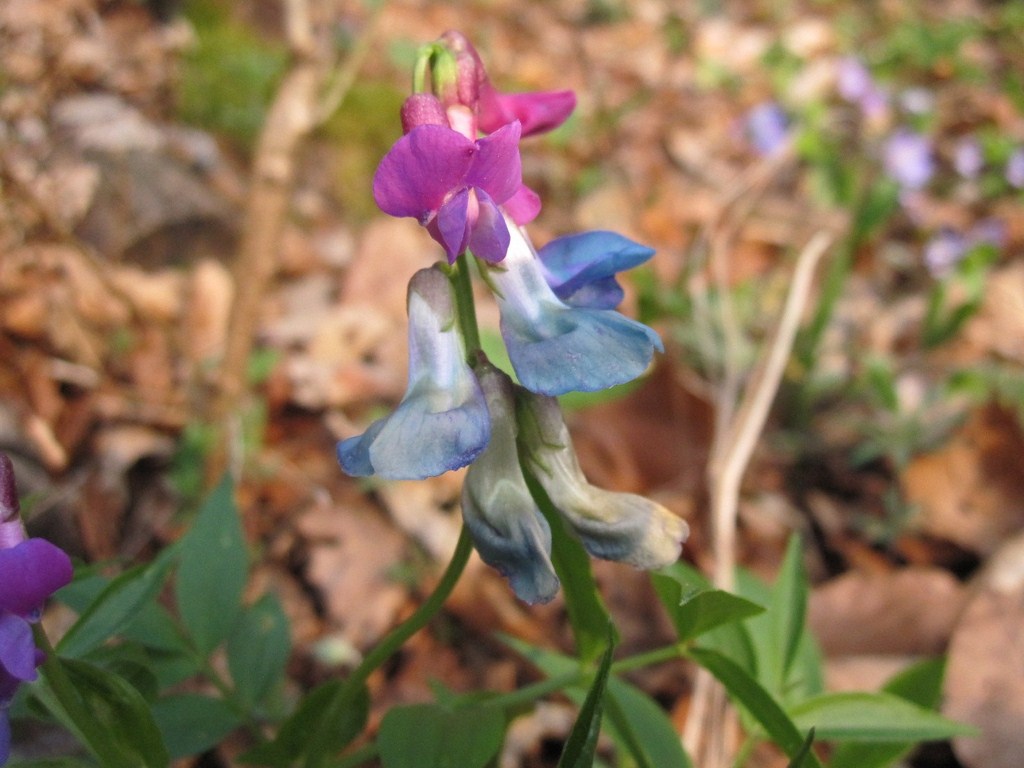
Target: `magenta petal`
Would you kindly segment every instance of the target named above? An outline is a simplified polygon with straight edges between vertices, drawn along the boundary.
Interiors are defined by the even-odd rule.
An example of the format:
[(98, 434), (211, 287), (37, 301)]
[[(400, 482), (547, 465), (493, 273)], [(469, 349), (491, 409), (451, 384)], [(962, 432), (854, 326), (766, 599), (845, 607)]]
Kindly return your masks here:
[(442, 205), (445, 197), (450, 191), (462, 185), (462, 179), (473, 164), (477, 149), (474, 142), (446, 126), (423, 125), (415, 128), (396, 142), (378, 166), (373, 182), (373, 193), (375, 201), (384, 212), (394, 216), (413, 216), (423, 220)]
[(433, 237), (445, 248), (449, 263), (454, 263), (459, 254), (466, 249), (469, 239), (470, 224), (469, 219), (469, 189), (463, 189), (440, 207), (436, 218), (428, 229)]
[(0, 617), (0, 675), (6, 674), (20, 681), (34, 680), (36, 676), (36, 651), (30, 626), (25, 620), (11, 613), (2, 613)]
[(68, 556), (56, 546), (43, 539), (32, 538), (12, 548), (0, 550), (0, 610), (8, 611), (22, 617), (26, 617), (38, 610), (48, 596), (71, 581), (73, 570)]
[(507, 225), (499, 208), (489, 196), (478, 188), (475, 192), (477, 198), (479, 211), (476, 221), (472, 224), (470, 233), (468, 246), (474, 255), (490, 263), (497, 263), (504, 259), (508, 249), (510, 238)]
[(469, 186), (477, 187), (487, 192), (497, 204), (502, 204), (516, 193), (522, 183), (521, 162), (518, 145), (521, 131), (518, 121), (504, 126), (492, 134), (477, 141), (479, 151), (465, 175), (465, 183)]
[(534, 220), (541, 210), (541, 201), (539, 196), (531, 189), (525, 185), (521, 185), (514, 195), (503, 203), (503, 208), (516, 224), (522, 226)]
[(561, 125), (569, 116), (576, 106), (575, 92), (568, 90), (562, 91), (498, 94), (497, 98), (503, 112), (521, 122), (523, 137), (549, 131)]

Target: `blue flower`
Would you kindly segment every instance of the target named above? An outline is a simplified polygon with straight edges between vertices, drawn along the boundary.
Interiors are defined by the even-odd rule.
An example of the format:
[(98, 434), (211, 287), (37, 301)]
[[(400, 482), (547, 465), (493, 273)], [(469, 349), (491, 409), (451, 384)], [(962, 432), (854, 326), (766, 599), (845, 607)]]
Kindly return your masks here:
[(595, 391), (631, 381), (641, 375), (650, 363), (655, 349), (664, 350), (660, 338), (653, 330), (612, 310), (570, 306), (558, 298), (545, 279), (540, 260), (522, 230), (510, 223), (510, 243), (504, 263), (492, 266), (485, 273), (496, 291), (501, 315), (501, 330), (512, 365), (521, 383), (530, 391), (552, 396), (572, 391)]
[(542, 273), (557, 297), (569, 306), (612, 310), (620, 304), (624, 296), (623, 290), (615, 278), (616, 274), (648, 261), (654, 254), (654, 250), (613, 232), (603, 231), (592, 231), (579, 234), (561, 237), (549, 242), (538, 251)]
[(765, 156), (771, 155), (783, 147), (789, 136), (789, 120), (780, 105), (774, 102), (764, 102), (751, 109), (746, 115), (745, 126), (747, 135), (754, 148), (760, 155)]
[(588, 483), (580, 467), (558, 404), (555, 398), (527, 395), (519, 399), (521, 436), (525, 463), (554, 505), (592, 556), (626, 563), (642, 569), (657, 569), (676, 561), (689, 531), (686, 523), (661, 505), (638, 495), (604, 490)]
[(343, 471), (354, 476), (376, 475), (386, 479), (423, 479), (468, 465), (482, 452), (490, 437), (490, 423), (485, 399), (478, 383), (466, 360), (455, 317), (451, 290), (447, 279), (436, 266), (418, 271), (410, 281), (408, 297), (409, 333), (409, 382), (405, 396), (392, 414), (373, 423), (364, 434), (342, 441), (336, 449)]
[(549, 602), (555, 595), (560, 585), (550, 560), (551, 534), (549, 526), (528, 489), (519, 464), (516, 442), (517, 431), (513, 385), (507, 376), (489, 364), (482, 364), (477, 370), (490, 412), (492, 427), (491, 439), (486, 449), (468, 469), (462, 493), (462, 515), (481, 558), (507, 578), (517, 597), (530, 604)]

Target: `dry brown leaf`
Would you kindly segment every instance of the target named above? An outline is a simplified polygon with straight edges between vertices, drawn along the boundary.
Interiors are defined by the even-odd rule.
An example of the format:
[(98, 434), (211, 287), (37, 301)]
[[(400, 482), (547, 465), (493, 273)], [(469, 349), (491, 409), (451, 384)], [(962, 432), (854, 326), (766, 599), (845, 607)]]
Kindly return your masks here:
[(964, 590), (952, 575), (940, 569), (908, 568), (885, 573), (866, 573), (851, 571), (814, 589), (809, 602), (808, 621), (826, 654), (836, 656), (860, 654), (937, 654), (943, 652), (965, 599)]
[(944, 689), (945, 700), (942, 712), (949, 717), (975, 726), (980, 732), (979, 737), (960, 737), (953, 742), (957, 756), (969, 768), (1019, 768), (1024, 748), (1024, 663), (1024, 536), (1018, 535), (1000, 548), (986, 569), (974, 594), (956, 627), (949, 650)]
[(1024, 434), (1013, 415), (995, 406), (989, 406), (978, 411), (938, 451), (916, 457), (903, 473), (901, 479), (907, 502), (918, 510), (912, 525), (931, 535), (947, 539), (972, 552), (985, 555), (995, 550), (1007, 535), (1024, 525), (1024, 466), (1020, 459), (1024, 452)]

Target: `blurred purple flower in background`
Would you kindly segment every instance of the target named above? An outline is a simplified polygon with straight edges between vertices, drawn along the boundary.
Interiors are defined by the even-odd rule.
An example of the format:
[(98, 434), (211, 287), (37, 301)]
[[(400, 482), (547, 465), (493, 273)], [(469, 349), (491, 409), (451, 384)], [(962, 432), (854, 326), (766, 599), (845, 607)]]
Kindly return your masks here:
[(859, 58), (854, 56), (847, 56), (838, 61), (836, 73), (836, 84), (838, 93), (844, 100), (857, 105), (866, 117), (875, 118), (882, 114), (888, 106), (888, 95), (875, 81), (867, 68)]
[(975, 179), (984, 167), (984, 156), (980, 145), (974, 137), (968, 136), (960, 139), (955, 146), (953, 161), (955, 170), (965, 179)]
[(1007, 162), (1004, 173), (1006, 179), (1009, 184), (1018, 189), (1024, 188), (1024, 146), (1017, 149), (1012, 153)]
[(968, 245), (967, 240), (963, 234), (950, 228), (943, 228), (926, 243), (923, 256), (926, 268), (935, 277), (941, 277), (950, 273), (955, 265), (961, 261), (968, 252)]
[(886, 174), (905, 189), (916, 190), (923, 188), (931, 178), (934, 172), (934, 161), (931, 143), (927, 137), (904, 128), (899, 128), (886, 141), (883, 151), (883, 163)]
[(1006, 225), (998, 219), (984, 219), (978, 223), (966, 234), (952, 228), (945, 227), (940, 230), (926, 243), (923, 256), (926, 268), (936, 278), (941, 278), (950, 274), (956, 266), (976, 248), (982, 246), (991, 246), (999, 250), (1006, 244)]
[(757, 152), (764, 156), (772, 154), (782, 147), (788, 138), (789, 128), (789, 120), (779, 103), (768, 101), (753, 107), (747, 114), (745, 120), (745, 127), (746, 135)]

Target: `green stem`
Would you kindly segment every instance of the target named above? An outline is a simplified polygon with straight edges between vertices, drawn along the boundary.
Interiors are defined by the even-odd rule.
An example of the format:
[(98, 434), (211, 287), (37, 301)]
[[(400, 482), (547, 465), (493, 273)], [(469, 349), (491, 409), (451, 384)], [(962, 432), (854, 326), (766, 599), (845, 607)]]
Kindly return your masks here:
[(411, 637), (428, 623), (440, 609), (450, 595), (468, 562), (472, 549), (472, 544), (467, 527), (462, 527), (452, 559), (431, 595), (407, 620), (397, 627), (368, 654), (346, 682), (346, 686), (350, 684), (359, 685), (366, 682), (372, 672), (383, 663)]
[(472, 362), (481, 347), (480, 335), (477, 323), (470, 271), (469, 257), (466, 251), (459, 256), (453, 269), (449, 270), (449, 278), (453, 286), (455, 296), (457, 320), (461, 329), (466, 347), (467, 358)]
[(379, 667), (411, 637), (426, 625), (440, 609), (451, 593), (464, 570), (472, 551), (472, 544), (467, 527), (463, 527), (451, 560), (433, 592), (413, 614), (376, 645), (347, 679), (331, 701), (320, 721), (322, 725), (307, 742), (305, 750), (307, 768), (318, 768), (326, 764), (329, 750), (326, 746), (334, 735), (331, 730), (344, 715), (346, 708), (350, 706), (372, 673)]
[(94, 717), (84, 703), (67, 674), (55, 650), (41, 625), (37, 622), (32, 628), (35, 643), (37, 647), (45, 653), (46, 657), (40, 668), (43, 679), (75, 730), (76, 734), (96, 757), (103, 763), (105, 756), (103, 746), (109, 742), (109, 736), (96, 721)]
[(684, 651), (684, 646), (679, 642), (619, 660), (611, 665), (611, 672), (616, 673), (622, 673), (664, 662), (682, 658)]
[(742, 768), (749, 759), (758, 743), (756, 739), (748, 736), (744, 741), (737, 753), (733, 763), (733, 768)]

